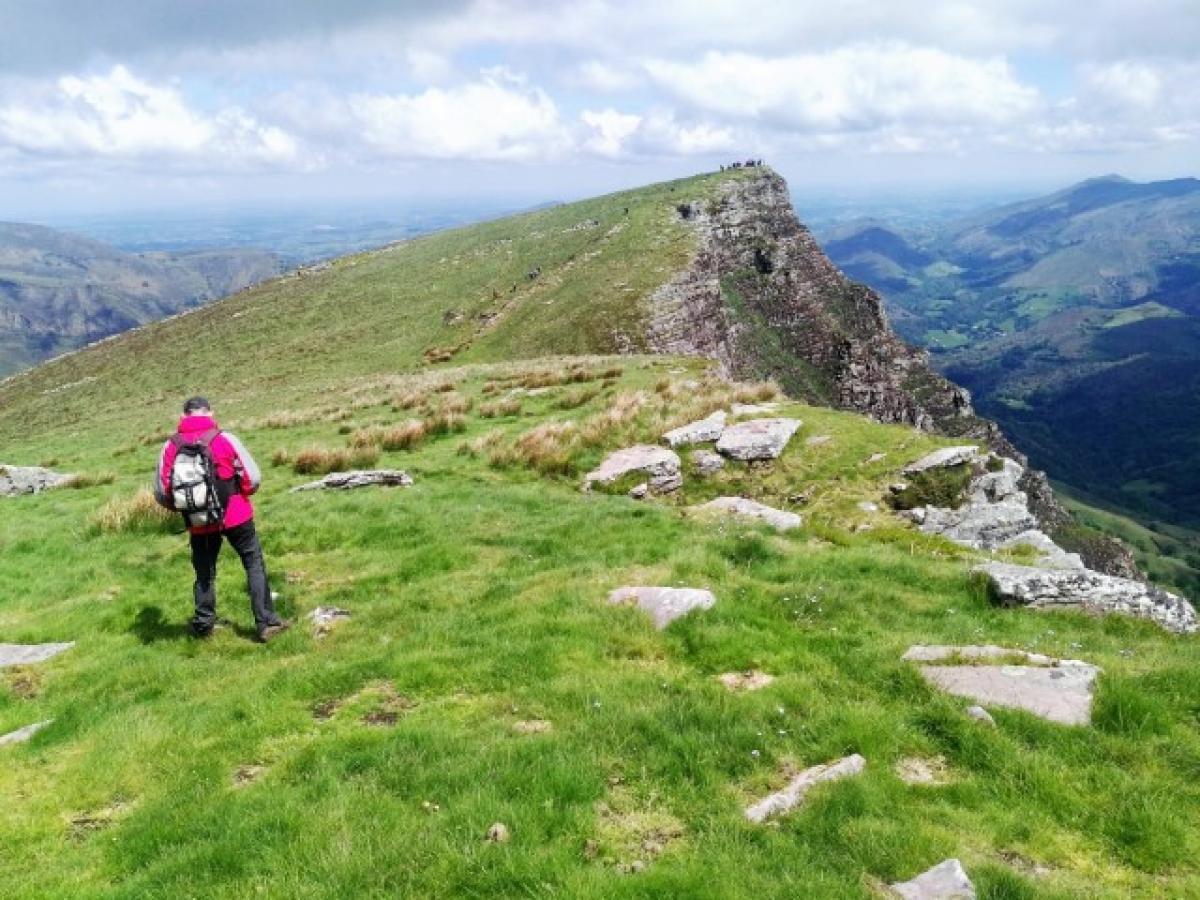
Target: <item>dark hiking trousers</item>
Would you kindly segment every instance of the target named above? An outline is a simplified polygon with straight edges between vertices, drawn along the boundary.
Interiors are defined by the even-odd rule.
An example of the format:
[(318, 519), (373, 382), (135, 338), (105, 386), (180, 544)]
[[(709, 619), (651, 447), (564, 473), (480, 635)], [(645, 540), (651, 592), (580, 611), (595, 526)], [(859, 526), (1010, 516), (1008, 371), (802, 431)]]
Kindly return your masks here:
[(242, 524), (219, 533), (203, 534), (191, 534), (190, 539), (193, 565), (196, 576), (194, 588), (195, 614), (191, 624), (196, 631), (210, 631), (216, 623), (216, 568), (223, 537), (227, 539), (240, 558), (246, 573), (248, 590), (256, 628), (260, 629), (280, 622), (274, 608), (268, 583), (263, 553), (252, 519)]

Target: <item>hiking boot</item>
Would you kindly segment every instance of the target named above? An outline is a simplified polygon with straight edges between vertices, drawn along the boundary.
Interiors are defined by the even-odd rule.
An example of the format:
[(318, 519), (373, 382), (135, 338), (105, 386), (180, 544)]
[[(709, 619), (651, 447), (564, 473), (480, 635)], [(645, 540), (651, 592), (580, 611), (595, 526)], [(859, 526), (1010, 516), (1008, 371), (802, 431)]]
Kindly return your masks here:
[(189, 632), (192, 637), (196, 639), (208, 639), (212, 634), (215, 626), (201, 626), (194, 622), (189, 624)]
[(264, 626), (259, 629), (257, 633), (257, 640), (261, 643), (267, 643), (290, 628), (292, 623), (289, 621), (280, 621), (280, 622)]

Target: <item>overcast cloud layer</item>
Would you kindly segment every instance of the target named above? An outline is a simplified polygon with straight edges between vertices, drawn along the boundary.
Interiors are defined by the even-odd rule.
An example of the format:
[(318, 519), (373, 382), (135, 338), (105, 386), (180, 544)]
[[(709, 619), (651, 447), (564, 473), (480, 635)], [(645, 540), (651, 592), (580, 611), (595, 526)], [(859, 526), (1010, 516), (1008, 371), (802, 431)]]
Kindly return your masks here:
[(1096, 0), (1088, 3), (969, 0), (908, 4), (878, 0), (755, 2), (581, 0), (571, 4), (486, 0), (428, 3), (303, 0), (112, 0), (102, 3), (0, 1), (0, 178), (27, 207), (42, 193), (60, 205), (72, 190), (79, 199), (162, 191), (177, 198), (243, 190), (364, 190), (371, 181), (430, 193), (437, 182), (483, 191), (500, 177), (506, 190), (535, 194), (539, 178), (579, 188), (637, 181), (642, 173), (695, 171), (736, 155), (764, 157), (801, 182), (896, 184), (1069, 179), (1120, 169), (1140, 178), (1193, 174), (1200, 147), (1200, 17), (1195, 0)]

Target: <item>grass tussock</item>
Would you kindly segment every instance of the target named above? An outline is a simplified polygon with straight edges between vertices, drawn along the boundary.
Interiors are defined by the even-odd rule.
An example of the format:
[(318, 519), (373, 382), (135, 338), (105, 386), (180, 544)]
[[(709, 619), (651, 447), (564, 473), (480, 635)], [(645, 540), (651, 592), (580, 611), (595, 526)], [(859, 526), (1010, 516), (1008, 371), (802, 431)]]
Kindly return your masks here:
[(290, 451), (282, 448), (275, 450), (270, 459), (271, 465), (276, 468), (290, 465), (292, 460), (292, 455)]
[(366, 468), (374, 465), (379, 460), (379, 450), (375, 447), (353, 447), (346, 449), (327, 449), (315, 447), (306, 448), (298, 452), (292, 460), (292, 470), (298, 474), (324, 475), (332, 472)]
[(176, 530), (180, 523), (180, 516), (162, 507), (157, 503), (151, 490), (143, 487), (130, 497), (113, 497), (93, 515), (90, 524), (95, 531), (102, 533), (166, 533)]
[(474, 439), (460, 443), (456, 451), (458, 455), (473, 458), (485, 457), (498, 450), (503, 444), (505, 437), (505, 431), (498, 429), (494, 429)]
[(470, 411), (473, 406), (473, 402), (472, 398), (456, 392), (446, 394), (440, 398), (436, 406), (437, 412), (452, 414), (464, 414)]
[(732, 395), (733, 400), (740, 403), (749, 404), (773, 401), (782, 399), (784, 395), (779, 385), (773, 381), (766, 381), (752, 384), (743, 384), (735, 386)]
[(540, 425), (520, 435), (513, 444), (493, 446), (488, 452), (488, 459), (493, 466), (502, 467), (514, 465), (522, 465), (544, 474), (571, 474), (574, 470), (573, 459), (579, 447), (580, 435), (578, 427), (573, 422), (557, 423), (550, 422)]
[(481, 404), (478, 411), (481, 418), (499, 418), (516, 416), (520, 414), (522, 407), (521, 400), (514, 398), (510, 398)]
[(350, 436), (350, 444), (353, 449), (364, 449), (377, 448), (387, 452), (403, 450), (412, 450), (425, 440), (429, 432), (427, 424), (423, 420), (413, 419), (393, 426), (383, 427), (378, 426), (357, 430)]
[(115, 475), (111, 473), (90, 474), (83, 473), (72, 475), (62, 486), (71, 489), (81, 489), (104, 485), (112, 484), (115, 480)]
[(600, 395), (600, 387), (588, 387), (572, 391), (559, 398), (554, 404), (555, 408), (565, 410), (575, 409), (592, 401)]
[(467, 422), (465, 415), (458, 412), (443, 410), (439, 410), (423, 420), (423, 424), (428, 434), (433, 435), (441, 435), (453, 433), (459, 433), (466, 430)]

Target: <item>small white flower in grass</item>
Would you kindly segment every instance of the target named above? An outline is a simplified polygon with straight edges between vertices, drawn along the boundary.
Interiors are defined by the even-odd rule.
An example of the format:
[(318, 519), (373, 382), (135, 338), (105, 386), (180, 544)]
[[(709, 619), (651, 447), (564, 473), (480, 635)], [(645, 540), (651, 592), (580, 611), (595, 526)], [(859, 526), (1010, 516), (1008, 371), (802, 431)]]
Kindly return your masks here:
[(784, 706), (778, 706), (776, 710), (779, 715), (784, 715), (786, 711)]
[(753, 757), (758, 758), (760, 755), (760, 751), (756, 749), (751, 751), (752, 758)]

